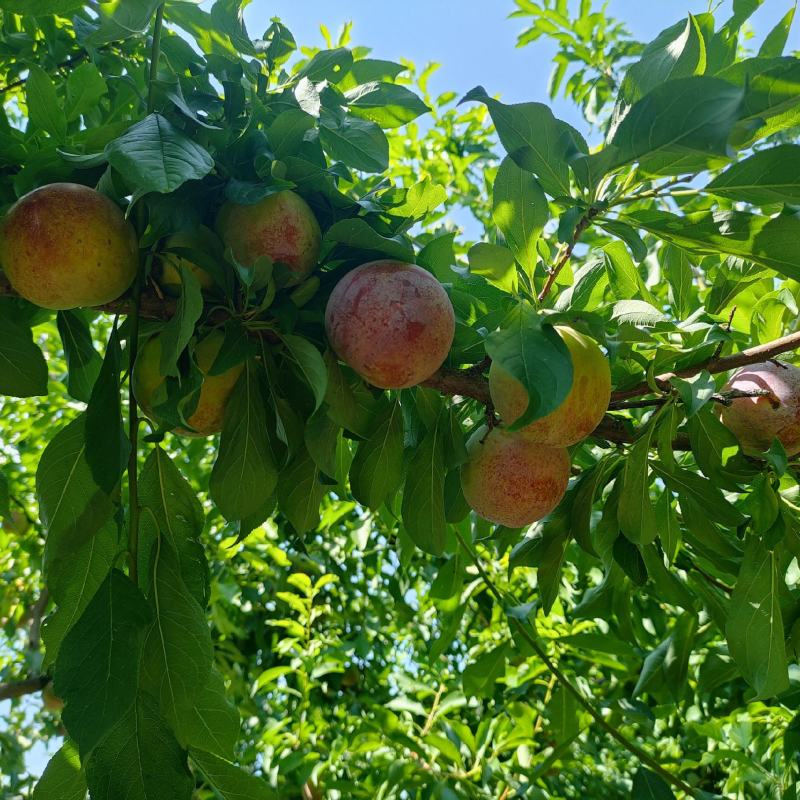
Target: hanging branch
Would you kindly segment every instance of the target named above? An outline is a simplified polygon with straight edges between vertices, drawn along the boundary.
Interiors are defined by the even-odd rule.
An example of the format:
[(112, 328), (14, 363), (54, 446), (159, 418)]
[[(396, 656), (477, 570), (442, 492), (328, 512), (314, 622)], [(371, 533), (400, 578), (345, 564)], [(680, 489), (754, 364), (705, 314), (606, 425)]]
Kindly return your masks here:
[(600, 213), (598, 209), (590, 208), (586, 213), (579, 221), (576, 226), (571, 239), (553, 267), (549, 272), (548, 277), (544, 285), (537, 298), (540, 304), (547, 296), (561, 271), (571, 258), (575, 247), (584, 231), (590, 226), (592, 219)]

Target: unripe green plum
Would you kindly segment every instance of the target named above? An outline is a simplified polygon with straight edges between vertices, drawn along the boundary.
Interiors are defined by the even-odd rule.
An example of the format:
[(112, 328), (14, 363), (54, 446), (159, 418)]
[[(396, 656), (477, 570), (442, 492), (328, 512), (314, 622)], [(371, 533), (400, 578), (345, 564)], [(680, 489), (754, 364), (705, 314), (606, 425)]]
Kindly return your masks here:
[(338, 356), (367, 381), (377, 387), (387, 389), (399, 389), (416, 385), (428, 378), (442, 365), (453, 342), (455, 326), (453, 307), (443, 287), (433, 275), (418, 266), (394, 260), (379, 260), (362, 265), (346, 274), (335, 287), (328, 300), (325, 322), (328, 339)]
[(484, 425), (472, 435), (467, 445), (468, 459), (461, 469), (461, 482), (465, 500), (477, 514), (488, 521), (514, 528), (527, 526), (549, 514), (560, 502), (567, 489), (570, 473), (570, 461), (567, 449), (560, 447), (553, 447), (536, 442), (525, 432), (508, 432), (498, 426), (489, 431)]
[(121, 210), (106, 196), (86, 186), (69, 183), (54, 183), (36, 189), (22, 197), (7, 212), (0, 230), (0, 263), (14, 289), (24, 298), (41, 307), (58, 310), (101, 305), (117, 298), (130, 286), (136, 276), (138, 243), (134, 229), (125, 219)]
[[(180, 293), (182, 284), (180, 273), (181, 266), (191, 271), (200, 285), (201, 289), (211, 289), (214, 285), (214, 278), (205, 268), (187, 258), (171, 252), (162, 252), (159, 256), (157, 262), (157, 275), (159, 284), (166, 293), (175, 296)], [(180, 231), (168, 237), (164, 243), (164, 249), (177, 248), (201, 250), (208, 253), (213, 253), (215, 249), (214, 234), (202, 226), (194, 230), (186, 231)]]
[[(789, 457), (800, 452), (800, 368), (780, 362), (766, 362), (743, 368), (734, 374), (724, 387), (723, 392), (733, 390), (749, 392), (763, 390), (771, 392), (773, 396), (744, 397), (733, 399), (729, 406), (723, 406), (720, 416), (724, 424), (734, 433), (745, 453), (756, 455), (768, 450), (773, 440), (778, 438)], [(773, 405), (775, 400), (779, 402), (778, 406)]]
[(299, 194), (286, 190), (268, 196), (253, 205), (245, 205), (229, 202), (222, 207), (217, 219), (217, 229), (226, 247), (230, 247), (236, 260), (246, 266), (251, 266), (261, 257), (267, 256), (273, 261), (287, 265), (292, 275), (287, 285), (293, 286), (305, 279), (317, 266), (321, 244), (321, 229), (311, 209)]
[[(555, 326), (556, 330), (568, 349), (573, 367), (573, 384), (565, 400), (551, 413), (533, 422), (524, 428), (534, 441), (555, 446), (570, 446), (584, 439), (597, 427), (608, 407), (611, 391), (610, 368), (606, 357), (594, 340), (566, 326)], [(522, 383), (497, 363), (493, 361), (489, 373), (490, 392), (495, 408), (506, 425), (510, 425), (523, 415), (529, 404), (529, 395)]]
[[(198, 367), (204, 376), (196, 408), (187, 421), (191, 429), (177, 428), (176, 432), (185, 435), (208, 436), (222, 431), (225, 407), (244, 366), (239, 364), (220, 374), (212, 376), (208, 374), (219, 352), (224, 340), (224, 334), (216, 329), (199, 342), (195, 349), (195, 356)], [(138, 403), (149, 418), (159, 422), (154, 412), (152, 402), (155, 393), (165, 380), (159, 369), (162, 350), (160, 336), (156, 335), (147, 341), (140, 351), (135, 362), (133, 378), (134, 393)]]

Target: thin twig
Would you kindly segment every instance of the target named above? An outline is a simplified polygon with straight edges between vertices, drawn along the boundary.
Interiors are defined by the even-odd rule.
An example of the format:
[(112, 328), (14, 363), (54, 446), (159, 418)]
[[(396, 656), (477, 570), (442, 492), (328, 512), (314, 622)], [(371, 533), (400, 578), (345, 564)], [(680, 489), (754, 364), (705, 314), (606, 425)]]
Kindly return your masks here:
[[(641, 762), (669, 783), (691, 797), (697, 797), (696, 791), (679, 777), (663, 767), (659, 762), (608, 722), (594, 706), (550, 658), (537, 640), (520, 620), (507, 614), (508, 622), (523, 638), (558, 681), (590, 715), (599, 726)], [(504, 610), (508, 608), (506, 599), (488, 575), (479, 558), (458, 529), (454, 529), (455, 536), (478, 570), (487, 587)], [(510, 598), (513, 605), (519, 605), (515, 598)]]
[(540, 304), (547, 296), (555, 282), (560, 272), (570, 259), (575, 247), (584, 231), (589, 227), (593, 218), (598, 215), (599, 210), (591, 207), (578, 222), (573, 233), (572, 238), (552, 269), (550, 271), (544, 285), (537, 298)]
[(41, 691), (50, 681), (49, 676), (41, 675), (35, 677), (23, 680), (0, 684), (0, 701), (17, 698)]

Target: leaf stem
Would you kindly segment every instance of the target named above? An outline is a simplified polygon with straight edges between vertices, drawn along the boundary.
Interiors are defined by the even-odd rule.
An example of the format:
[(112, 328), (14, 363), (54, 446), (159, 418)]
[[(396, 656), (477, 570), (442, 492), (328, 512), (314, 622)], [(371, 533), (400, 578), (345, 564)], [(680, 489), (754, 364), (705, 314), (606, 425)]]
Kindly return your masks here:
[[(520, 620), (506, 613), (510, 625), (522, 636), (550, 672), (589, 714), (600, 727), (641, 762), (672, 785), (692, 798), (697, 796), (694, 789), (664, 767), (644, 750), (630, 740), (609, 722), (605, 718), (550, 658), (537, 640)], [(477, 554), (467, 542), (459, 529), (454, 527), (454, 532), (460, 544), (469, 556), (490, 591), (506, 611), (506, 602), (503, 595), (488, 575)]]
[(129, 435), (130, 449), (128, 467), (129, 505), (130, 511), (129, 530), (130, 576), (133, 582), (138, 584), (138, 546), (140, 510), (138, 500), (138, 429), (139, 425), (138, 406), (134, 391), (133, 369), (138, 353), (139, 326), (140, 318), (139, 312), (141, 300), (144, 271), (140, 268), (137, 274), (133, 292), (133, 312), (130, 318), (130, 325), (128, 343), (129, 358), (128, 381), (129, 416)]

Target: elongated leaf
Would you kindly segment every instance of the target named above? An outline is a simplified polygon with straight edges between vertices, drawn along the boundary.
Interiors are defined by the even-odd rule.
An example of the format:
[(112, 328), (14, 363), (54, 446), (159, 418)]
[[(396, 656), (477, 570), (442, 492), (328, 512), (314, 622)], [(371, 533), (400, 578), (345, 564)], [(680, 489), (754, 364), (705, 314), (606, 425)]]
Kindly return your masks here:
[(176, 311), (164, 328), (160, 336), (161, 354), (159, 369), (162, 375), (178, 377), (180, 373), (177, 364), (178, 358), (186, 347), (194, 334), (195, 326), (203, 311), (203, 300), (200, 285), (194, 273), (181, 263), (179, 269), (181, 280), (181, 292), (178, 299)]
[(154, 557), (153, 574), (149, 599), (152, 611), (153, 623), (147, 634), (143, 650), (141, 683), (159, 702), (161, 711), (184, 742), (188, 740), (192, 724), (196, 724), (195, 706), (201, 690), (208, 682), (211, 670), (213, 654), (211, 638), (203, 610), (187, 589), (182, 579), (177, 555), (167, 540), (159, 540)]
[(800, 255), (794, 245), (800, 236), (800, 220), (793, 216), (783, 215), (772, 218), (736, 211), (698, 212), (683, 217), (662, 211), (642, 211), (625, 215), (627, 220), (669, 242), (701, 255), (717, 255), (721, 253), (742, 258), (775, 270), (781, 274), (796, 280), (800, 279)]
[(431, 110), (414, 92), (404, 86), (396, 84), (376, 81), (360, 85), (344, 94), (353, 113), (375, 122), (385, 129), (400, 127)]
[(489, 110), (501, 141), (509, 156), (523, 169), (535, 174), (544, 190), (552, 196), (570, 195), (570, 182), (569, 163), (575, 156), (588, 153), (588, 148), (582, 136), (568, 124), (556, 118), (547, 106), (539, 103), (504, 104), (488, 96), (482, 87), (476, 87), (467, 94), (463, 101), (478, 101), (484, 103)]
[(719, 79), (705, 76), (695, 76), (662, 83), (633, 105), (614, 133), (605, 149), (590, 158), (596, 171), (605, 173), (637, 161), (644, 172), (656, 175), (698, 171), (725, 163), (729, 157), (728, 139), (739, 117), (744, 90)]
[(186, 717), (185, 734), (189, 746), (201, 748), (222, 758), (234, 758), (235, 747), (239, 737), (241, 724), (238, 709), (227, 699), (222, 676), (212, 668), (206, 683), (197, 694), (194, 707)]
[(549, 217), (549, 212), (547, 199), (538, 181), (531, 175), (520, 168), (511, 158), (507, 157), (501, 163), (496, 176), (493, 189), (493, 220), (503, 234), (507, 244), (529, 276), (533, 275), (538, 259), (536, 244)]
[(33, 342), (30, 330), (18, 324), (5, 316), (0, 316), (0, 394), (21, 397), (47, 395), (48, 368), (43, 355), (39, 347)]
[(54, 689), (65, 702), (63, 717), (65, 725), (83, 755), (89, 753), (111, 730), (135, 702), (138, 684), (142, 632), (152, 617), (144, 599), (134, 584), (120, 571), (113, 569), (62, 643), (55, 666)]
[(640, 767), (634, 775), (631, 800), (675, 800), (675, 796), (670, 787), (660, 776), (644, 767)]
[(279, 507), (287, 517), (299, 535), (318, 527), (320, 518), (319, 507), (326, 490), (325, 486), (321, 483), (319, 469), (307, 451), (303, 450), (281, 474), (278, 480), (277, 497)]
[(114, 512), (114, 506), (109, 497), (94, 481), (85, 454), (85, 415), (81, 415), (55, 435), (46, 448), (39, 462), (36, 475), (36, 489), (41, 519), (47, 531), (46, 558), (50, 561), (69, 556), (93, 537)]
[(71, 741), (67, 740), (64, 744), (49, 761), (40, 779), (37, 783), (31, 800), (85, 800), (87, 792), (87, 786), (77, 749)]
[(278, 795), (262, 780), (244, 771), (231, 762), (196, 748), (192, 748), (190, 755), (193, 762), (223, 800), (276, 800)]
[(164, 536), (176, 554), (179, 561), (181, 578), (195, 600), (204, 608), (208, 599), (210, 579), (208, 566), (204, 550), (199, 538), (204, 524), (203, 509), (195, 491), (182, 475), (167, 453), (160, 447), (156, 447), (146, 459), (139, 476), (139, 502), (142, 509), (140, 521), (140, 573), (145, 574), (151, 571), (151, 557), (159, 536)]
[(167, 723), (159, 713), (155, 701), (147, 695), (140, 694), (128, 711), (121, 717), (109, 734), (92, 753), (86, 765), (86, 772), (92, 800), (165, 800), (191, 800), (195, 782), (186, 764), (186, 753), (180, 746)]
[(774, 203), (800, 204), (800, 145), (786, 144), (758, 151), (749, 157), (733, 165), (709, 183), (706, 189), (713, 194), (733, 200), (740, 200), (759, 205)]
[(731, 527), (736, 527), (742, 524), (746, 518), (732, 505), (725, 498), (719, 488), (707, 479), (695, 473), (683, 469), (665, 470), (657, 462), (653, 462), (651, 466), (658, 476), (662, 478), (675, 491), (680, 495), (688, 498), (703, 508), (713, 521)]
[(518, 284), (518, 278), (515, 257), (511, 250), (504, 246), (485, 242), (479, 242), (471, 247), (468, 253), (470, 273), (484, 277), (490, 283), (508, 293), (516, 293)]
[(86, 445), (86, 458), (91, 470), (93, 479), (101, 489), (110, 495), (118, 484), (127, 463), (130, 447), (124, 431), (120, 395), (121, 348), (116, 327), (113, 326), (100, 373), (94, 385), (86, 411), (85, 435)]
[(290, 335), (283, 335), (282, 340), (294, 361), (300, 369), (306, 382), (312, 391), (315, 399), (315, 410), (319, 408), (325, 397), (327, 389), (328, 373), (322, 355), (309, 341), (301, 337)]
[(223, 515), (229, 520), (242, 519), (256, 512), (273, 492), (277, 483), (278, 475), (269, 443), (265, 402), (259, 381), (258, 366), (249, 360), (226, 407), (224, 425), (219, 449), (210, 480), (211, 495)]
[(491, 334), (486, 340), (486, 353), (500, 366), (521, 382), (528, 392), (530, 399), (528, 407), (509, 429), (516, 430), (553, 411), (563, 402), (571, 388), (573, 375), (571, 358), (565, 344), (551, 326), (543, 324), (541, 319), (529, 305), (520, 302), (505, 320), (500, 330)]
[(71, 70), (66, 80), (66, 104), (65, 111), (68, 120), (72, 121), (96, 107), (99, 101), (108, 91), (107, 85), (102, 75), (96, 66), (91, 63), (83, 63)]
[(209, 173), (214, 165), (214, 161), (206, 150), (183, 133), (161, 114), (151, 114), (142, 121), (134, 125), (120, 137), (108, 144), (104, 152), (109, 162), (121, 174), (139, 196), (149, 192), (171, 193), (188, 180), (199, 180)]
[(655, 428), (651, 423), (629, 451), (625, 462), (621, 479), (622, 485), (618, 510), (618, 518), (620, 529), (630, 541), (642, 545), (650, 544), (659, 535), (654, 503), (650, 496), (649, 450)]
[(61, 144), (66, 136), (66, 119), (63, 108), (58, 98), (53, 81), (44, 69), (36, 64), (30, 64), (27, 80), (25, 84), (28, 109), (28, 116), (32, 125), (45, 131), (57, 140)]
[(445, 545), (446, 529), (444, 494), (445, 473), (444, 452), (444, 417), (440, 415), (418, 446), (409, 464), (403, 495), (401, 514), (405, 529), (412, 541), (423, 551), (441, 556)]
[(57, 325), (64, 349), (68, 370), (66, 383), (70, 395), (79, 401), (88, 402), (91, 395), (92, 388), (101, 368), (102, 359), (94, 348), (91, 334), (85, 317), (80, 310), (59, 311), (57, 315)]
[(731, 655), (745, 678), (756, 691), (759, 698), (771, 698), (788, 687), (788, 669), (779, 594), (780, 575), (777, 552), (768, 550), (759, 538), (751, 535), (747, 540), (741, 569), (731, 599), (730, 614), (725, 632)]
[(381, 423), (369, 439), (360, 443), (350, 469), (350, 482), (353, 495), (359, 502), (371, 509), (378, 509), (398, 489), (402, 480), (403, 456), (403, 421), (399, 403), (395, 402), (389, 414)]
[(796, 10), (796, 6), (792, 6), (787, 12), (777, 23), (765, 38), (758, 52), (758, 56), (768, 58), (781, 56), (787, 43), (790, 31)]
[(320, 119), (320, 141), (327, 152), (334, 158), (357, 170), (372, 173), (382, 172), (388, 168), (389, 150), (388, 140), (382, 130), (376, 123), (350, 115), (335, 115), (323, 113)]
[(408, 262), (414, 261), (414, 253), (413, 249), (407, 240), (400, 236), (387, 237), (378, 233), (363, 219), (358, 219), (341, 220), (333, 224), (326, 232), (325, 237), (326, 242), (340, 242), (348, 246), (375, 253), (375, 258), (386, 256)]
[(98, 533), (67, 554), (48, 563), (48, 587), (52, 597), (58, 606), (55, 612), (48, 617), (42, 629), (42, 638), (46, 648), (44, 663), (45, 669), (56, 660), (62, 641), (67, 633), (82, 615), (87, 606), (107, 577), (120, 548), (114, 524), (107, 523)]

